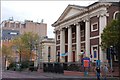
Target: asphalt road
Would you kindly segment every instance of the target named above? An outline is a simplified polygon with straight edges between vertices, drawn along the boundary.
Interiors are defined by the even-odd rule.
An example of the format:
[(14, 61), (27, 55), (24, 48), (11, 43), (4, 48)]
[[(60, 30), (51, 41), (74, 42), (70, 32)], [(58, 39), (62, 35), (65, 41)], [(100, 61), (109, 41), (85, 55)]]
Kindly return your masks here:
[[(89, 77), (75, 76), (68, 76), (61, 74), (50, 73), (38, 72), (28, 72), (30, 71), (23, 72), (9, 71), (3, 71), (2, 74), (2, 80), (97, 80), (96, 77)], [(107, 80), (119, 80), (119, 78), (117, 77), (108, 77)], [(104, 80), (104, 78), (101, 78), (101, 80)]]

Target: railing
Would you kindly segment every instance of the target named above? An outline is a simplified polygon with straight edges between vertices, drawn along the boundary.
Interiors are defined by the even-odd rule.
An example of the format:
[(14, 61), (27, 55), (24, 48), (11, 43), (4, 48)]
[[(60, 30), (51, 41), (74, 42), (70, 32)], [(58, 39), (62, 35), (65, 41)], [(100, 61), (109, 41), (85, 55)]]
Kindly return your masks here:
[[(84, 72), (84, 68), (83, 65), (79, 64), (81, 63), (75, 62), (70, 62), (60, 63), (56, 62), (58, 63), (54, 63), (50, 62), (52, 63), (43, 63), (43, 71), (46, 72), (60, 73), (63, 73), (65, 71), (63, 70), (70, 71), (75, 71)], [(91, 63), (89, 68), (88, 69), (89, 72), (93, 72), (95, 67), (95, 63)]]
[(46, 72), (59, 73), (64, 73), (63, 66), (59, 63), (43, 63), (43, 71)]

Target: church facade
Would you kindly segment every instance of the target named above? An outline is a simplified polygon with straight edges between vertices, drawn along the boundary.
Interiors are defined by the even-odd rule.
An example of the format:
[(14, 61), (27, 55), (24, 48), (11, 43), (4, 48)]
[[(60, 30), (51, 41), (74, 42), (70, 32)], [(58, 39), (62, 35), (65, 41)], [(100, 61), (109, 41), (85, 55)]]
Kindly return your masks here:
[[(102, 51), (101, 46), (101, 34), (106, 26), (111, 20), (115, 19), (118, 14), (119, 10), (118, 5), (118, 3), (110, 3), (96, 2), (88, 6), (69, 5), (67, 7), (61, 15), (56, 22), (55, 21), (52, 25), (55, 29), (54, 28), (56, 46), (56, 57), (58, 62), (76, 62), (81, 60), (81, 58), (85, 56), (90, 58), (91, 61), (94, 62), (97, 60), (101, 60), (101, 62), (103, 62), (108, 59), (106, 57), (106, 52)], [(65, 55), (61, 56), (63, 55), (61, 54), (67, 54)]]

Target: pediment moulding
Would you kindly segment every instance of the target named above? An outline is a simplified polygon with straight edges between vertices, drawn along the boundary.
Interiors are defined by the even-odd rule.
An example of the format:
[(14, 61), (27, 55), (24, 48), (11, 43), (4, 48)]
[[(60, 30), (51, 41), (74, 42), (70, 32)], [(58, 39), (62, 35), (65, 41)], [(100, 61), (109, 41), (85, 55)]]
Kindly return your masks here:
[(67, 28), (71, 25), (76, 25), (80, 24), (81, 20), (82, 21), (84, 22), (89, 21), (89, 16), (85, 16), (81, 18), (79, 17), (75, 19), (72, 19), (68, 21), (58, 25), (58, 26), (55, 27), (55, 30), (60, 30), (62, 28)]
[[(99, 17), (100, 13), (104, 14), (103, 13), (107, 16), (108, 16), (110, 15), (105, 13), (107, 13), (107, 9), (106, 11), (107, 7), (108, 7), (112, 5), (112, 3), (107, 3), (97, 2), (93, 4), (86, 7), (82, 7), (74, 5), (68, 5), (68, 6), (59, 18), (56, 22), (52, 24), (53, 27), (57, 27), (55, 26), (68, 22), (70, 20), (75, 19), (79, 17), (80, 18), (86, 15), (87, 14), (88, 15), (89, 13), (89, 17), (94, 17), (92, 16), (98, 15)], [(65, 15), (66, 16), (70, 9), (75, 9), (73, 8), (80, 10), (80, 12), (74, 15), (68, 17), (64, 19)]]
[(88, 6), (90, 11), (91, 10), (92, 10), (97, 8), (101, 6), (105, 6), (108, 7), (112, 5), (112, 3), (110, 3), (104, 2), (106, 3), (102, 2), (95, 2), (98, 4), (94, 5), (96, 3), (92, 3), (94, 4)]
[(68, 13), (72, 10), (75, 10), (74, 13), (78, 13), (79, 12), (80, 13), (87, 10), (85, 8), (84, 6), (72, 5), (68, 5), (67, 7), (62, 14), (57, 21), (62, 21), (62, 19), (64, 19)]

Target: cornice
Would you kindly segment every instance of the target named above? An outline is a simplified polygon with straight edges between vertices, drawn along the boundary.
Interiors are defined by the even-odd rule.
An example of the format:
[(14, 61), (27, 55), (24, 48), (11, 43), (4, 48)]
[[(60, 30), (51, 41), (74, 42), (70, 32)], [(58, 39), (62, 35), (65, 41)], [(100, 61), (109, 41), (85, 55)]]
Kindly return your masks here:
[[(57, 23), (53, 23), (52, 26), (54, 27), (59, 25), (72, 19), (76, 19), (75, 18), (83, 15), (92, 11), (96, 9), (104, 6), (104, 7), (111, 6), (113, 4), (111, 3), (104, 3), (98, 2), (100, 3), (97, 3), (91, 6), (84, 8), (84, 10), (82, 12), (72, 16), (61, 21), (57, 21)], [(67, 13), (65, 12), (64, 12), (65, 14)], [(70, 9), (69, 7), (68, 9)], [(63, 16), (62, 15), (62, 17), (63, 17)], [(60, 19), (59, 18), (59, 20), (60, 20)]]
[(99, 7), (103, 6), (108, 7), (106, 6), (111, 6), (113, 4), (111, 3), (106, 3), (108, 2), (102, 3), (104, 2), (100, 2), (96, 3), (96, 4), (89, 7), (89, 11), (90, 11)]

